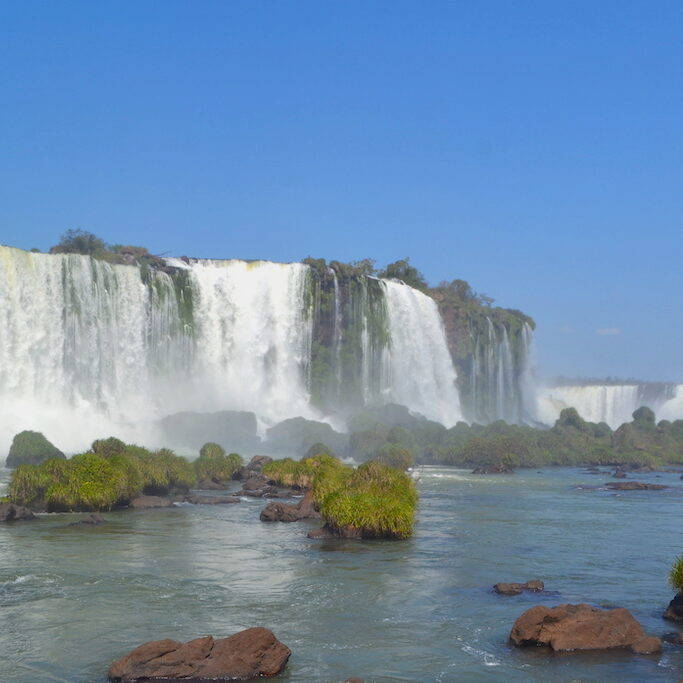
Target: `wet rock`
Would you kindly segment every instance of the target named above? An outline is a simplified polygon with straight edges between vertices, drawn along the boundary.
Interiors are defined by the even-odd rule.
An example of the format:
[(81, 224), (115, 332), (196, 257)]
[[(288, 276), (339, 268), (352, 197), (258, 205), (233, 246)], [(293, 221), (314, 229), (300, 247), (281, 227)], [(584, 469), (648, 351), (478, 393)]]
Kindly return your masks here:
[(663, 635), (662, 638), (663, 641), (679, 646), (683, 646), (683, 635), (679, 632), (671, 632)]
[(621, 608), (605, 610), (596, 608), (586, 604), (564, 604), (556, 607), (536, 606), (523, 613), (514, 624), (510, 636), (511, 643), (519, 647), (532, 646), (547, 646), (556, 651), (589, 650), (600, 650), (616, 648), (623, 648), (639, 654), (653, 654), (661, 651), (661, 641), (657, 638), (647, 636), (639, 623), (628, 610)]
[(311, 530), (307, 535), (308, 538), (317, 540), (328, 539), (346, 538), (353, 539), (363, 539), (362, 530), (358, 528), (350, 526), (338, 527), (333, 528), (325, 524), (323, 527), (319, 529)]
[(659, 484), (652, 484), (633, 481), (629, 481), (625, 482), (609, 482), (604, 485), (611, 490), (619, 490), (623, 491), (630, 490), (662, 490), (668, 488), (667, 486)]
[(189, 679), (196, 683), (203, 681), (223, 682), (237, 680), (249, 680), (277, 675), (283, 670), (291, 654), (289, 648), (279, 641), (270, 630), (259, 627), (245, 630), (227, 638), (218, 639), (208, 636), (183, 643), (168, 639), (146, 643), (136, 648), (110, 666), (108, 676), (110, 681), (126, 683), (183, 679)]
[(319, 519), (320, 515), (313, 501), (311, 493), (307, 493), (297, 504), (287, 504), (276, 502), (269, 503), (260, 514), (261, 521), (268, 522), (293, 522), (310, 518)]
[(514, 473), (513, 469), (508, 466), (501, 463), (496, 464), (491, 464), (483, 465), (479, 466), (472, 471), (472, 474), (505, 474)]
[(493, 589), (496, 593), (504, 595), (514, 595), (521, 594), (523, 591), (540, 592), (544, 590), (544, 585), (543, 581), (537, 580), (531, 580), (524, 583), (498, 583), (493, 586)]
[(237, 496), (258, 497), (275, 497), (279, 495), (278, 487), (271, 486), (267, 486), (262, 488), (252, 490), (242, 489), (236, 493)]
[(262, 472), (264, 466), (268, 464), (273, 461), (273, 458), (263, 455), (257, 455), (252, 457), (251, 461), (247, 465), (246, 467), (248, 471)]
[(270, 481), (269, 479), (261, 475), (257, 475), (250, 478), (243, 482), (242, 486), (243, 490), (258, 490), (263, 488), (269, 485)]
[(216, 482), (211, 479), (207, 477), (202, 479), (198, 482), (197, 489), (200, 490), (222, 490), (226, 488), (223, 484)]
[(298, 505), (287, 504), (278, 502), (271, 502), (260, 512), (260, 520), (264, 522), (295, 522), (300, 519)]
[(627, 477), (626, 473), (622, 471), (615, 471), (613, 475), (612, 474), (613, 478), (620, 478), (622, 479)]
[(190, 503), (194, 505), (209, 505), (232, 504), (239, 503), (240, 501), (239, 497), (227, 496), (212, 496), (192, 495), (184, 496), (184, 502)]
[(666, 610), (663, 615), (663, 618), (674, 621), (683, 623), (683, 592), (678, 592), (670, 602)]
[(78, 521), (70, 523), (68, 526), (93, 525), (99, 525), (108, 522), (98, 513), (90, 513), (88, 516)]
[(170, 499), (157, 496), (148, 496), (144, 495), (130, 501), (129, 507), (135, 509), (141, 509), (164, 508), (173, 506), (173, 503)]
[(247, 465), (240, 468), (234, 473), (232, 478), (236, 480), (247, 480), (253, 477), (262, 475), (262, 471), (266, 464), (270, 463), (273, 459), (271, 457), (262, 455), (255, 455)]
[(13, 504), (14, 503), (0, 503), (0, 522), (25, 521), (35, 519), (35, 516), (31, 510), (25, 507)]

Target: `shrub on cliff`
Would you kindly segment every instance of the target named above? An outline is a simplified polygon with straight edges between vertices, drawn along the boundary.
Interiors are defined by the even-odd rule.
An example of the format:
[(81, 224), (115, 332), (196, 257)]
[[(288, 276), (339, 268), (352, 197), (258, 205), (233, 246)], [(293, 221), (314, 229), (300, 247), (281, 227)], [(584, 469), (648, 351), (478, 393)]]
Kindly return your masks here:
[(6, 462), (6, 468), (14, 468), (24, 464), (39, 464), (51, 458), (59, 458), (64, 459), (66, 456), (49, 441), (42, 433), (28, 430), (21, 432), (14, 436)]
[(208, 442), (201, 447), (199, 457), (194, 461), (193, 466), (198, 480), (209, 479), (217, 483), (221, 483), (230, 480), (232, 476), (243, 464), (242, 457), (236, 453), (226, 454), (224, 449), (219, 444)]

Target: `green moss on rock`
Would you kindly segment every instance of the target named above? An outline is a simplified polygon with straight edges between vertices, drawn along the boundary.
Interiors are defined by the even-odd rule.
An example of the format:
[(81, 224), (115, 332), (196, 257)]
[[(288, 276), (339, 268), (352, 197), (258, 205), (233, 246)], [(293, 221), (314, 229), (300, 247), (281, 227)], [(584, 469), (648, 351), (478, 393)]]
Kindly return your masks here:
[(49, 441), (42, 433), (28, 430), (18, 433), (13, 439), (6, 462), (6, 468), (15, 468), (21, 465), (29, 464), (36, 465), (41, 463), (51, 458), (58, 458), (65, 459), (66, 456)]

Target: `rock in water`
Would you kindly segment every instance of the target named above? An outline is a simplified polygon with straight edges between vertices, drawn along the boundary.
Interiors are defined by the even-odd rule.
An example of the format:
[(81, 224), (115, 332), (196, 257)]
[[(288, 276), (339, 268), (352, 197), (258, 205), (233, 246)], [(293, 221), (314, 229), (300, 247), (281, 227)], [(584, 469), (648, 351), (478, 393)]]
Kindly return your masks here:
[(632, 481), (626, 482), (608, 482), (604, 485), (611, 490), (663, 490), (669, 487), (665, 485), (653, 484)]
[(145, 495), (136, 498), (131, 501), (129, 506), (134, 509), (148, 509), (155, 508), (172, 507), (173, 503), (170, 499), (157, 496)]
[(317, 509), (310, 492), (307, 492), (303, 499), (297, 504), (286, 504), (275, 502), (268, 504), (260, 514), (260, 520), (266, 522), (293, 522), (305, 519), (320, 519), (321, 516)]
[(679, 622), (683, 622), (683, 592), (679, 592), (670, 602), (663, 616), (663, 618), (673, 621)]
[(479, 466), (475, 468), (472, 472), (472, 474), (507, 474), (515, 472), (512, 468), (502, 463), (497, 464), (488, 464)]
[(21, 521), (29, 520), (35, 518), (35, 516), (31, 510), (25, 507), (13, 504), (14, 503), (0, 503), (0, 522)]
[(534, 592), (540, 592), (544, 590), (544, 585), (543, 581), (537, 580), (531, 580), (524, 583), (498, 583), (493, 586), (493, 589), (496, 593), (504, 595), (514, 595), (521, 594), (523, 590)]
[(606, 610), (596, 608), (586, 604), (564, 604), (552, 608), (541, 606), (533, 607), (522, 614), (515, 623), (510, 634), (510, 641), (517, 646), (550, 646), (554, 651), (595, 650), (617, 648), (625, 648), (640, 654), (653, 654), (661, 651), (661, 641), (657, 638), (647, 636), (639, 623), (628, 610), (621, 608)]
[(260, 627), (245, 630), (226, 638), (218, 639), (208, 636), (183, 643), (168, 639), (143, 644), (112, 664), (107, 675), (110, 681), (125, 683), (148, 681), (178, 680), (189, 679), (195, 683), (204, 681), (221, 682), (275, 676), (283, 670), (291, 654), (289, 648), (279, 641), (270, 630)]

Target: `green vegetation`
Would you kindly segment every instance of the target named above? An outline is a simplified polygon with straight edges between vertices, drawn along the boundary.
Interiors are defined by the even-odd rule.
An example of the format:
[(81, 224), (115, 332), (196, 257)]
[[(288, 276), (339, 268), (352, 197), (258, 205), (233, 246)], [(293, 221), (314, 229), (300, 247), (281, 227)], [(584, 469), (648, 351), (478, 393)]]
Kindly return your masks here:
[(334, 450), (325, 444), (320, 442), (316, 442), (309, 448), (304, 457), (309, 458), (319, 455), (325, 454), (334, 457), (336, 456)]
[(401, 471), (405, 471), (414, 465), (415, 459), (412, 450), (401, 446), (396, 443), (387, 443), (379, 448), (374, 459), (375, 461)]
[(220, 484), (230, 480), (235, 472), (242, 466), (243, 462), (242, 457), (236, 453), (226, 454), (224, 449), (217, 443), (208, 442), (201, 447), (199, 457), (195, 460), (193, 464), (198, 482), (207, 479)]
[(64, 459), (65, 455), (50, 442), (42, 433), (28, 430), (17, 433), (13, 439), (6, 462), (6, 467), (11, 468), (17, 467), (23, 464), (39, 464), (51, 458), (59, 458)]
[(610, 465), (622, 464), (660, 466), (683, 463), (683, 420), (655, 422), (653, 412), (646, 408), (636, 411), (632, 422), (623, 425), (613, 432), (606, 423), (595, 424), (583, 420), (574, 408), (564, 409), (552, 429), (541, 429), (499, 421), (486, 425), (459, 423), (449, 429), (439, 424), (411, 414), (401, 406), (385, 406), (380, 409), (370, 409), (349, 419), (349, 452), (357, 461), (371, 460), (384, 451), (404, 449), (414, 454), (418, 463), (474, 467), (481, 465), (503, 464), (513, 467), (535, 467), (553, 465)]
[(264, 467), (263, 473), (280, 485), (310, 490), (315, 503), (319, 508), (328, 528), (336, 532), (343, 533), (351, 529), (361, 538), (406, 538), (411, 535), (417, 502), (417, 492), (411, 479), (398, 469), (376, 461), (367, 463), (355, 469), (326, 454), (322, 454), (296, 461), (288, 459), (273, 461)]
[(679, 592), (683, 591), (683, 556), (679, 556), (675, 561), (670, 570), (668, 578), (669, 582), (673, 589)]
[(317, 493), (321, 513), (328, 527), (341, 533), (349, 527), (359, 530), (361, 538), (391, 538), (402, 539), (412, 536), (414, 518), (418, 497), (414, 484), (410, 478), (402, 472), (377, 462), (368, 462), (350, 473), (337, 479), (337, 486), (330, 486), (329, 481), (324, 493)]
[(139, 495), (160, 495), (176, 492), (185, 492), (197, 482), (191, 463), (167, 449), (152, 452), (139, 446), (127, 445), (115, 438), (94, 441), (90, 452), (77, 455), (68, 460), (52, 458), (39, 465), (21, 465), (13, 473), (9, 488), (9, 499), (15, 503), (49, 511), (88, 511), (107, 510), (116, 506), (125, 505)]
[(344, 469), (348, 469), (336, 457), (323, 453), (304, 458), (298, 461), (288, 458), (273, 461), (264, 466), (263, 474), (282, 486), (309, 490), (313, 488), (316, 480), (321, 480)]

